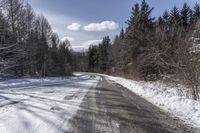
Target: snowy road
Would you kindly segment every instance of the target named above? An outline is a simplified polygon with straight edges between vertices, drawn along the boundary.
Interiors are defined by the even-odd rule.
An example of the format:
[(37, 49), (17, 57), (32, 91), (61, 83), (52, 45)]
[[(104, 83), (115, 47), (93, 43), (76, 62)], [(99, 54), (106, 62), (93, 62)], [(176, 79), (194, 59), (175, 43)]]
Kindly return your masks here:
[[(179, 120), (172, 118), (167, 114), (162, 112), (160, 109), (118, 84), (101, 77), (94, 75), (84, 75), (79, 74), (74, 77), (67, 79), (46, 80), (41, 82), (35, 81), (28, 82), (20, 83), (11, 84), (5, 83), (4, 88), (8, 87), (7, 89), (1, 89), (0, 94), (0, 133), (68, 133), (182, 133), (193, 132), (191, 128), (183, 124)], [(0, 85), (0, 89), (2, 87), (4, 85)]]

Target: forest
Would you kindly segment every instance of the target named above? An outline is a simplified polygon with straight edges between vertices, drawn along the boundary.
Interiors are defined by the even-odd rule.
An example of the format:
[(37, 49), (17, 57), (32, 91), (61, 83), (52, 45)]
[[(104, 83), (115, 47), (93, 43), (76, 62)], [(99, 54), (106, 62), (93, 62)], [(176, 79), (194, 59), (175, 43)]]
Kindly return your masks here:
[(76, 52), (72, 49), (69, 40), (61, 41), (56, 33), (52, 30), (51, 26), (45, 16), (36, 14), (29, 3), (25, 2), (22, 0), (0, 0), (0, 75), (1, 79), (19, 77), (28, 77), (65, 76), (70, 75), (75, 71), (102, 73), (148, 81), (164, 80), (168, 82), (180, 83), (190, 87), (192, 96), (195, 100), (199, 99), (200, 71), (200, 44), (200, 5), (198, 4), (191, 8), (186, 2), (180, 9), (175, 6), (170, 10), (166, 10), (163, 15), (157, 18), (153, 17), (152, 14), (153, 8), (144, 0), (140, 3), (136, 3), (133, 7), (131, 11), (130, 17), (125, 20), (128, 26), (120, 31), (113, 41), (108, 35), (104, 37), (99, 45), (93, 45), (92, 43), (87, 52)]
[(181, 83), (192, 88), (191, 93), (194, 99), (199, 99), (198, 90), (199, 92), (200, 76), (200, 52), (199, 54), (200, 46), (199, 44), (200, 40), (200, 5), (196, 4), (193, 9), (185, 2), (181, 9), (180, 9), (175, 6), (169, 11), (164, 11), (163, 15), (157, 18), (157, 19), (151, 15), (154, 8), (150, 7), (148, 3), (144, 0), (143, 0), (141, 4), (136, 3), (132, 9), (130, 18), (126, 22), (128, 26), (126, 29), (122, 29), (120, 33), (115, 38), (113, 42), (111, 40), (108, 36), (104, 37), (102, 43), (97, 46), (91, 45), (87, 54), (83, 55), (88, 57), (88, 66), (86, 70), (89, 71), (121, 76), (148, 81), (152, 81), (163, 80), (167, 82), (172, 82), (177, 84)]
[(28, 76), (32, 77), (35, 76), (39, 77), (52, 76), (64, 76), (72, 74), (72, 55), (70, 46), (70, 42), (68, 40), (62, 41), (59, 38), (57, 34), (53, 32), (51, 26), (45, 16), (36, 14), (29, 3), (25, 2), (22, 0), (1, 0), (0, 7), (0, 51), (1, 49), (0, 58), (0, 77), (3, 78), (23, 77)]

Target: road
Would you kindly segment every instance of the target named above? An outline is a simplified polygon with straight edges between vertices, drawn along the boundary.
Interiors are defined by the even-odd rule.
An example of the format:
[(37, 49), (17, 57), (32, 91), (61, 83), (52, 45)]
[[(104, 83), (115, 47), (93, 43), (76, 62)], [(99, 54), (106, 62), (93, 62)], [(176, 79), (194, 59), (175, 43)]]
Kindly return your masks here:
[(79, 74), (74, 77), (63, 79), (46, 79), (41, 83), (38, 81), (29, 85), (26, 85), (20, 86), (21, 80), (18, 86), (13, 86), (9, 81), (10, 86), (6, 89), (2, 90), (0, 88), (0, 133), (79, 133), (192, 133), (194, 132), (199, 133), (200, 131), (190, 127), (176, 118), (173, 118), (169, 115), (147, 101), (131, 92), (127, 89), (116, 83), (105, 78), (105, 77), (92, 74)]
[(83, 100), (82, 104), (80, 105), (81, 109), (77, 112), (75, 116), (69, 121), (68, 126), (72, 128), (67, 132), (76, 133), (185, 133), (200, 132), (195, 130), (187, 125), (184, 125), (181, 121), (176, 118), (172, 118), (169, 114), (165, 113), (158, 108), (147, 101), (131, 92), (127, 89), (116, 83), (107, 80), (103, 76), (96, 87), (91, 88)]

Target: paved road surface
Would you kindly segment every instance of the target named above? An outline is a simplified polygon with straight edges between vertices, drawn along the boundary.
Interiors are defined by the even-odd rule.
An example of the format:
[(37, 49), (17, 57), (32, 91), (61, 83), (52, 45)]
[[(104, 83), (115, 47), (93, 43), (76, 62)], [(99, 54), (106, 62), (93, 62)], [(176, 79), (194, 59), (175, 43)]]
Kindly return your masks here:
[[(81, 107), (74, 117), (70, 119), (66, 126), (71, 128), (66, 132), (77, 133), (189, 133), (194, 131), (194, 129), (189, 127), (185, 125), (179, 120), (175, 118), (170, 117), (167, 113), (162, 112), (161, 110), (145, 100), (131, 92), (127, 89), (113, 82), (109, 81), (107, 81), (103, 76), (95, 88), (91, 88), (85, 97), (81, 105)], [(195, 131), (196, 132), (200, 131)]]
[(85, 97), (81, 105), (81, 109), (77, 113), (70, 121), (71, 132), (74, 133), (188, 133), (193, 132), (195, 130), (183, 124), (179, 120), (175, 118), (171, 118), (167, 113), (164, 113), (159, 109), (150, 103), (138, 96), (131, 92), (127, 89), (111, 81), (107, 81), (103, 76), (98, 84), (98, 86), (94, 88), (91, 88), (87, 95)]

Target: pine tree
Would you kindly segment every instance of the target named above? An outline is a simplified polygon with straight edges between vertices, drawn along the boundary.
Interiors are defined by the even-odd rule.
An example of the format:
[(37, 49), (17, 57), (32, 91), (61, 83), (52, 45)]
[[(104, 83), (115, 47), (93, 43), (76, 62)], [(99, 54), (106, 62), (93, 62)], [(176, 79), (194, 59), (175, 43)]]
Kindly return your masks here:
[(163, 18), (160, 16), (157, 21), (157, 23), (160, 27), (164, 27), (165, 24)]
[(111, 44), (109, 36), (105, 36), (102, 41), (102, 42), (99, 46), (99, 61), (100, 71), (102, 72), (106, 72), (110, 69), (111, 65), (111, 62), (110, 55), (109, 55), (111, 52), (110, 48)]
[(163, 14), (163, 15), (158, 18), (157, 23), (161, 29), (166, 30), (164, 31), (168, 31), (170, 29), (169, 22), (170, 24), (169, 19), (169, 14), (167, 10), (165, 10)]
[(141, 30), (148, 30), (148, 28), (152, 28), (154, 23), (153, 22), (155, 18), (153, 18), (152, 19), (151, 14), (154, 8), (150, 8), (150, 6), (145, 2), (147, 1), (143, 0), (141, 5), (140, 16), (140, 20)]
[(70, 50), (69, 51), (70, 46), (70, 42), (68, 40), (64, 40), (66, 41), (62, 42), (59, 48), (58, 53), (60, 59), (61, 57), (61, 61), (59, 58), (58, 62), (59, 61), (57, 65), (61, 66), (60, 67), (60, 70), (62, 70), (57, 73), (60, 73), (61, 76), (71, 75), (72, 73), (72, 67), (71, 69), (72, 63), (72, 56)]
[(99, 61), (98, 48), (98, 46), (92, 45), (89, 47), (88, 54), (88, 63), (89, 71), (95, 72), (96, 71), (97, 73), (98, 69), (98, 67), (99, 63), (98, 65)]
[(47, 39), (43, 33), (41, 37), (39, 37), (39, 41), (37, 45), (37, 50), (36, 59), (38, 63), (37, 64), (37, 71), (40, 75), (41, 76), (46, 76), (46, 67), (47, 67), (46, 63), (48, 48)]
[(124, 33), (124, 29), (122, 28), (119, 35), (119, 39), (122, 39), (120, 40), (124, 39), (125, 35)]
[(176, 26), (180, 25), (181, 18), (178, 8), (175, 6), (174, 6), (170, 13), (170, 26), (174, 27), (178, 27)]
[(190, 15), (191, 11), (190, 13), (191, 10), (189, 6), (188, 7), (187, 3), (184, 3), (184, 4), (180, 12), (181, 18), (181, 25), (185, 28), (187, 28), (189, 26), (190, 22)]
[(162, 16), (163, 22), (164, 25), (163, 25), (165, 29), (165, 30), (169, 30), (170, 26), (169, 28), (170, 18), (170, 16), (167, 10), (165, 10)]
[(200, 16), (200, 6), (197, 2), (194, 7), (194, 12), (193, 16), (196, 21)]
[(150, 17), (153, 10), (153, 8), (149, 8), (151, 7), (147, 4), (145, 0), (143, 0), (141, 6), (141, 7), (137, 4), (136, 3), (134, 7), (129, 22), (130, 22), (127, 29), (126, 36), (126, 43), (128, 43), (128, 49), (127, 47), (130, 56), (131, 58), (132, 56), (133, 60), (137, 59), (138, 55), (141, 53), (144, 48), (144, 47), (148, 45), (148, 42), (144, 39), (146, 38), (145, 36), (152, 32), (155, 18)]
[(163, 19), (165, 23), (168, 23), (169, 21), (169, 16), (170, 16), (167, 10), (165, 10), (162, 16)]
[(190, 20), (189, 21), (190, 25), (194, 24), (195, 20), (194, 15), (194, 13), (192, 9), (190, 9)]
[(130, 26), (128, 27), (136, 28), (136, 26), (137, 26), (139, 22), (140, 8), (138, 3), (136, 3), (132, 9), (131, 14), (132, 14), (130, 18), (127, 22), (127, 24)]

